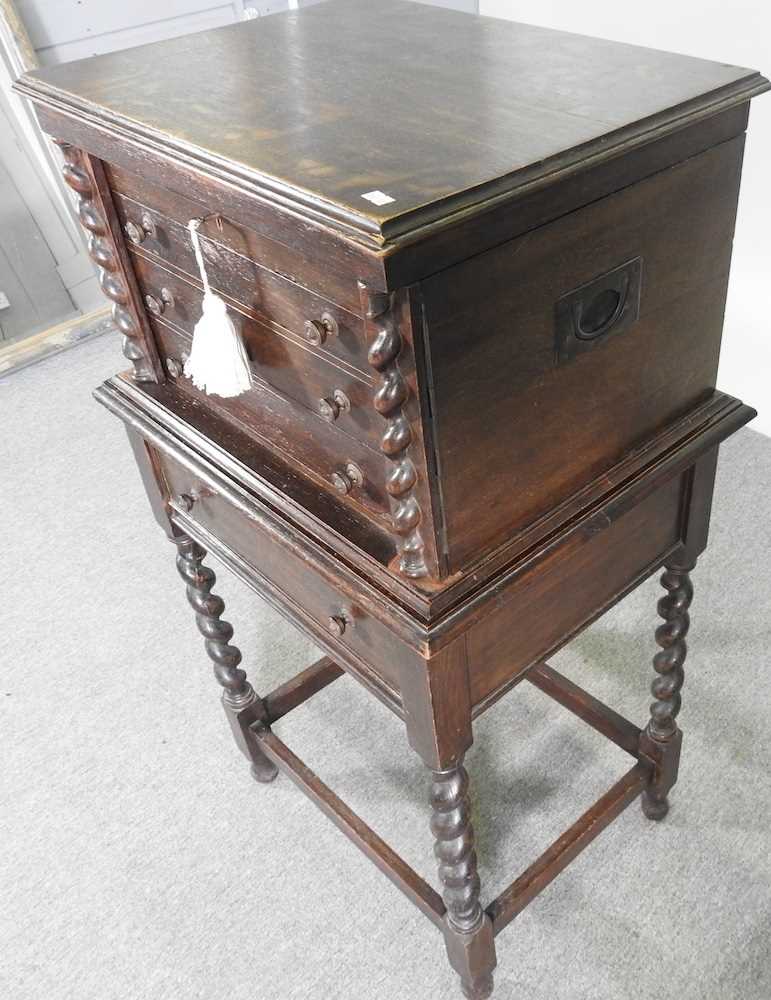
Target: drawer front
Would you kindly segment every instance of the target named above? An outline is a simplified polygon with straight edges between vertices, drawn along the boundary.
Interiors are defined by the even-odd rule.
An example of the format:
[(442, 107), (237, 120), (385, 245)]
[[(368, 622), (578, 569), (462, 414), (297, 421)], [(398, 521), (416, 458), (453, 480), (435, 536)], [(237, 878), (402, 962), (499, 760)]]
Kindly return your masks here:
[[(194, 387), (191, 381), (184, 376), (175, 380), (177, 387), (203, 411), (218, 414), (226, 420), (233, 421), (250, 435), (263, 443), (283, 461), (314, 481), (319, 487), (344, 504), (353, 505), (387, 531), (393, 529), (385, 483), (385, 457), (337, 430), (293, 402), (280, 395), (267, 386), (255, 386), (251, 393), (230, 399), (207, 395)], [(293, 489), (288, 481), (285, 490), (293, 496)]]
[(168, 495), (187, 517), (221, 542), (253, 568), (279, 592), (277, 603), (280, 611), (289, 607), (294, 615), (308, 619), (336, 647), (340, 647), (371, 667), (376, 662), (376, 673), (392, 691), (399, 691), (397, 665), (404, 659), (404, 646), (385, 624), (367, 612), (360, 604), (343, 594), (288, 544), (282, 544), (257, 521), (225, 497), (213, 493), (205, 482), (165, 453), (154, 452)]
[(421, 285), (429, 339), (435, 443), (443, 479), (442, 488), (451, 572), (528, 526), (611, 467), (617, 461), (709, 397), (715, 385), (741, 164), (742, 139), (721, 145), (428, 279)]
[[(224, 220), (221, 228), (215, 224), (209, 234), (219, 243), (280, 275), (317, 293), (357, 316), (361, 308), (358, 280), (374, 286), (382, 285), (382, 264), (376, 256), (320, 228), (307, 229), (299, 219), (291, 221), (283, 214), (272, 213), (259, 199), (248, 199), (234, 189), (164, 160), (141, 158), (137, 161), (131, 148), (122, 148), (119, 155), (125, 166), (105, 162), (108, 183), (113, 194), (147, 206), (167, 218), (185, 224), (191, 219), (219, 211)], [(119, 153), (114, 147), (109, 150), (99, 146), (94, 153), (107, 161)], [(308, 243), (318, 249), (316, 253), (307, 252)]]
[[(280, 330), (323, 357), (371, 377), (372, 371), (367, 360), (367, 347), (362, 318), (299, 284), (257, 263), (248, 256), (248, 241), (240, 240), (244, 229), (224, 219), (221, 233), (215, 220), (208, 220), (200, 229), (202, 249), (210, 282), (214, 289), (249, 317)], [(188, 219), (201, 215), (200, 208), (188, 218), (176, 219), (168, 218), (156, 209), (113, 192), (114, 201), (130, 249), (155, 261), (164, 262), (197, 279), (198, 272), (187, 226)], [(236, 252), (223, 241), (226, 232), (233, 243), (244, 242), (243, 252)]]
[[(234, 318), (241, 329), (256, 384), (266, 383), (283, 395), (295, 401), (320, 420), (377, 451), (384, 431), (384, 420), (373, 407), (374, 386), (370, 380), (351, 370), (331, 364), (311, 349), (307, 349), (283, 333), (234, 312)], [(162, 358), (179, 361), (189, 353), (194, 327), (201, 314), (202, 288), (144, 258), (134, 257), (134, 269), (143, 295), (149, 298), (148, 314)], [(252, 390), (241, 397), (241, 405), (254, 407), (256, 416), (261, 415), (261, 392)]]
[(550, 655), (571, 636), (595, 619), (635, 582), (654, 571), (681, 541), (683, 500), (687, 493), (689, 472), (670, 479), (631, 509), (614, 520), (604, 511), (597, 516), (597, 521), (576, 532), (521, 574), (499, 597), (494, 610), (471, 629), (468, 639), (472, 704), (479, 704), (538, 660)]
[[(157, 266), (152, 270), (153, 284), (147, 284), (141, 267), (137, 270), (140, 286), (162, 297), (165, 287), (168, 300), (160, 319), (152, 318), (151, 327), (170, 379), (185, 396), (191, 399), (201, 414), (211, 413), (232, 422), (265, 445), (282, 460), (346, 506), (352, 505), (388, 532), (392, 527), (389, 500), (385, 487), (387, 461), (382, 453), (324, 419), (320, 415), (278, 391), (266, 381), (253, 380), (252, 389), (237, 397), (227, 399), (200, 391), (173, 365), (189, 350), (190, 336), (168, 322), (167, 315), (195, 314), (187, 296), (193, 291), (200, 301), (200, 291), (170, 273), (164, 273), (160, 288), (155, 279), (161, 277)], [(276, 337), (275, 332), (253, 324), (254, 335), (258, 336), (261, 328), (266, 338)], [(288, 481), (284, 487), (290, 494), (294, 491)]]

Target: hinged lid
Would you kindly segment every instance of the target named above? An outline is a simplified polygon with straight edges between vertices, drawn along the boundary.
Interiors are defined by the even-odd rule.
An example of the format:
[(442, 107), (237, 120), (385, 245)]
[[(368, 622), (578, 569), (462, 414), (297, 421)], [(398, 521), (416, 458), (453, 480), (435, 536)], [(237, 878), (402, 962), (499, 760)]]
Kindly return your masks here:
[(524, 185), (587, 160), (593, 162), (746, 100), (770, 86), (759, 73), (734, 66), (398, 0), (330, 0), (299, 12), (271, 16), (41, 70), (23, 76), (16, 88), (39, 103), (216, 174), (373, 247), (398, 245), (462, 212), (465, 217), (501, 198), (515, 198)]

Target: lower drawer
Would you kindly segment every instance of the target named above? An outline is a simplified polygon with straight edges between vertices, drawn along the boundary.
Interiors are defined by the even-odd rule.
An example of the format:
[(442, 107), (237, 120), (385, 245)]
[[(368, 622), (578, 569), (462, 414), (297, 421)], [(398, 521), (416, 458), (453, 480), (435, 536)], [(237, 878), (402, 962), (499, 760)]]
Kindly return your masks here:
[[(295, 547), (290, 536), (280, 540), (245, 510), (226, 497), (213, 492), (204, 480), (165, 453), (152, 449), (155, 466), (159, 473), (165, 490), (175, 506), (184, 512), (187, 519), (210, 536), (249, 567), (249, 578), (277, 609), (315, 635), (330, 653), (376, 687), (384, 687), (394, 695), (400, 690), (396, 666), (404, 658), (404, 648), (394, 633), (355, 600), (350, 598), (312, 566)], [(379, 650), (377, 675), (372, 666), (372, 650)]]
[(674, 476), (628, 511), (614, 519), (606, 510), (593, 521), (568, 535), (545, 556), (526, 568), (499, 594), (495, 609), (473, 627), (468, 636), (468, 650), (472, 704), (478, 705), (540, 659), (546, 657), (662, 564), (668, 553), (680, 543), (689, 472)]

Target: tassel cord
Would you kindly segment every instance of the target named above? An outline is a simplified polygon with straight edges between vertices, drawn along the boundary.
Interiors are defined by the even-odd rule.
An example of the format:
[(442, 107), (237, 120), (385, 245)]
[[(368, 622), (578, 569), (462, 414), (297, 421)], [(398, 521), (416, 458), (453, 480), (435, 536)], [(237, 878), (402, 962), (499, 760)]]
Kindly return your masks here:
[(200, 243), (199, 228), (205, 220), (200, 217), (189, 221), (188, 226), (194, 253), (204, 291), (201, 316), (194, 328), (192, 346), (184, 368), (185, 375), (190, 378), (196, 387), (207, 393), (224, 397), (235, 397), (250, 389), (251, 381), (248, 355), (239, 331), (229, 313), (225, 301), (211, 289)]
[(188, 227), (191, 236), (191, 240), (197, 265), (200, 273), (205, 295), (211, 295), (211, 289), (200, 243), (199, 228), (204, 220), (200, 218), (189, 220)]

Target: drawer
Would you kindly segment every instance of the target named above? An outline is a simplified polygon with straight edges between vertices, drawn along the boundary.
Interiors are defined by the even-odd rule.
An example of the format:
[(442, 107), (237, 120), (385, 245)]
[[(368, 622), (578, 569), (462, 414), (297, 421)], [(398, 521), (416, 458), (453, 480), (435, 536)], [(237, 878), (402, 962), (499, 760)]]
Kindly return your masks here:
[[(355, 372), (331, 364), (313, 350), (299, 344), (293, 339), (248, 317), (238, 315), (256, 384), (267, 383), (283, 395), (293, 400), (327, 423), (377, 451), (385, 428), (383, 419), (373, 407), (374, 388), (370, 380)], [(146, 259), (137, 257), (132, 262), (143, 295), (151, 297), (154, 312), (147, 309), (161, 358), (179, 360), (189, 353), (194, 326), (201, 314), (202, 288)], [(261, 412), (260, 391), (246, 392), (240, 399), (243, 406), (254, 406), (257, 415)]]
[[(225, 221), (222, 226), (204, 227), (204, 231), (220, 244), (250, 259), (257, 265), (268, 269), (330, 300), (357, 316), (361, 309), (360, 294), (357, 281), (379, 286), (382, 273), (379, 263), (369, 254), (362, 254), (349, 241), (341, 242), (324, 229), (308, 229), (298, 220), (288, 226), (285, 215), (275, 216), (260, 200), (246, 201), (236, 189), (185, 169), (175, 169), (168, 161), (155, 159), (136, 161), (131, 150), (120, 150), (125, 156), (123, 167), (112, 161), (104, 164), (110, 189), (116, 202), (120, 203), (120, 196), (150, 208), (166, 218), (185, 224), (192, 218), (219, 212)], [(318, 251), (309, 254), (307, 237)], [(110, 155), (101, 158), (110, 161)]]
[[(284, 462), (290, 464), (337, 500), (353, 505), (388, 531), (393, 527), (388, 496), (385, 487), (386, 460), (383, 456), (339, 431), (294, 402), (278, 394), (267, 385), (255, 385), (252, 393), (231, 399), (209, 396), (194, 387), (189, 378), (176, 378), (176, 386), (195, 403), (200, 412), (218, 415), (260, 441)], [(288, 481), (282, 488), (292, 495), (292, 489)]]
[[(393, 692), (400, 690), (396, 666), (404, 659), (404, 646), (397, 636), (381, 621), (366, 611), (356, 599), (348, 596), (297, 552), (290, 542), (278, 538), (258, 519), (228, 497), (217, 494), (198, 476), (166, 453), (153, 449), (164, 486), (169, 496), (190, 521), (202, 528), (253, 568), (265, 583), (261, 592), (279, 599), (276, 603), (278, 610), (309, 621), (333, 647), (333, 656), (340, 648), (357, 659), (357, 666), (366, 671), (359, 659), (370, 664), (376, 658), (380, 677)], [(379, 650), (379, 656), (372, 657), (372, 650)]]
[[(388, 531), (392, 526), (389, 499), (385, 486), (387, 460), (381, 453), (294, 400), (277, 391), (266, 381), (254, 381), (252, 389), (236, 398), (224, 399), (198, 390), (188, 378), (170, 373), (170, 379), (184, 395), (192, 400), (199, 412), (215, 414), (257, 438), (284, 462), (289, 461), (337, 500), (354, 506)], [(189, 336), (163, 318), (151, 321), (163, 359), (179, 359), (191, 341)], [(170, 273), (168, 279), (175, 312), (183, 308), (185, 290), (193, 287)], [(265, 336), (273, 336), (273, 331), (265, 329)], [(180, 306), (175, 297), (180, 294)]]
[[(230, 242), (248, 249), (248, 242), (243, 237), (243, 229), (229, 220), (222, 220), (222, 233), (215, 220), (209, 220), (200, 229), (202, 249), (210, 282), (213, 288), (247, 316), (280, 331), (329, 360), (371, 377), (363, 319), (303, 286), (257, 263), (246, 254), (238, 252), (224, 242), (227, 233)], [(188, 219), (202, 214), (199, 206), (188, 218), (172, 219), (151, 207), (114, 192), (113, 199), (130, 248), (136, 256), (142, 255), (158, 262), (163, 262), (196, 279), (199, 275), (187, 226)]]
[(681, 542), (683, 505), (692, 481), (688, 472), (676, 475), (615, 519), (613, 511), (605, 508), (594, 521), (563, 535), (559, 543), (540, 558), (532, 561), (498, 596), (492, 611), (473, 626), (467, 636), (472, 704), (479, 704), (535, 662), (551, 655), (570, 637), (599, 616), (635, 583), (654, 572)]

